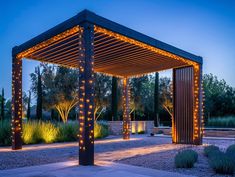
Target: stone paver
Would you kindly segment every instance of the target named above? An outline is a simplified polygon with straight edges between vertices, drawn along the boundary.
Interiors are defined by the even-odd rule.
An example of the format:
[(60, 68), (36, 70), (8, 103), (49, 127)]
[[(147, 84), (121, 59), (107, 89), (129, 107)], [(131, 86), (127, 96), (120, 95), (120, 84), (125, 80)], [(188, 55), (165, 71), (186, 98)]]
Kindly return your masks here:
[(146, 168), (127, 165), (114, 163), (112, 162), (97, 161), (95, 166), (77, 166), (77, 161), (69, 161), (67, 162), (53, 163), (53, 164), (37, 166), (27, 167), (8, 170), (4, 170), (0, 171), (0, 176), (3, 177), (59, 177), (172, 177), (190, 177), (189, 175), (185, 175), (164, 171), (150, 169)]

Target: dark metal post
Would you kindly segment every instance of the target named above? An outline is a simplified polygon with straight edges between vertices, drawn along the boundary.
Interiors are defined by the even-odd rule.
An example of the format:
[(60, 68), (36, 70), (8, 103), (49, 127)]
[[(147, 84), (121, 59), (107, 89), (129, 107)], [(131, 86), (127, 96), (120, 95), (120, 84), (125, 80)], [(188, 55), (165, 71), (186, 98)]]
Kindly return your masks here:
[(14, 53), (14, 49), (13, 47), (12, 56), (12, 125), (12, 148), (13, 150), (22, 149), (22, 105), (22, 61), (21, 59), (17, 59)]
[(80, 123), (79, 130), (79, 165), (94, 165), (94, 49), (93, 45), (94, 41), (94, 26), (85, 22), (82, 26), (82, 31), (80, 35), (80, 43), (79, 41), (80, 46), (79, 50), (80, 54), (79, 63), (79, 73), (80, 71), (79, 78), (79, 125)]
[(129, 109), (130, 97), (129, 84), (129, 80), (128, 78), (124, 78), (123, 81), (123, 139), (130, 139), (131, 125), (131, 118), (129, 112), (130, 112)]

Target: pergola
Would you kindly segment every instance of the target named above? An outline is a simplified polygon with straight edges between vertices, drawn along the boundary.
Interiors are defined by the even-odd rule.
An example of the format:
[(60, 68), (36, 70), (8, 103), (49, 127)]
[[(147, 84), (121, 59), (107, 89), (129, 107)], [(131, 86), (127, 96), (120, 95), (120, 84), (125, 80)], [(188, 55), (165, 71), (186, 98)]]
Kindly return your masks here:
[(19, 46), (14, 47), (12, 51), (12, 149), (22, 149), (22, 59), (26, 58), (48, 63), (58, 64), (65, 67), (74, 68), (79, 68), (79, 135), (79, 163), (82, 165), (94, 165), (94, 122), (93, 118), (94, 112), (94, 72), (99, 72), (118, 77), (123, 79), (123, 139), (130, 139), (130, 129), (129, 100), (130, 102), (129, 92), (128, 79), (132, 77), (138, 77), (148, 73), (160, 71), (168, 69), (173, 69), (173, 100), (174, 110), (172, 122), (172, 142), (198, 145), (202, 143), (202, 136), (203, 132), (202, 128), (203, 118), (202, 91), (201, 81), (202, 79), (202, 58), (152, 38), (104, 18), (88, 10), (84, 10), (75, 16), (30, 40)]

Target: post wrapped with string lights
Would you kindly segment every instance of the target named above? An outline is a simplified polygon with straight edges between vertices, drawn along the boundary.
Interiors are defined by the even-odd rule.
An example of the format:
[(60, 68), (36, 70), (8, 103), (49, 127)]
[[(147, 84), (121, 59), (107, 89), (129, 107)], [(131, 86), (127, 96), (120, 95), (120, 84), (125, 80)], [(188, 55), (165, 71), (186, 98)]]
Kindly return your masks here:
[(13, 150), (22, 149), (22, 105), (22, 60), (17, 58), (16, 57), (14, 50), (14, 48), (13, 47), (12, 54), (12, 124), (12, 148)]
[(193, 140), (195, 145), (199, 145), (202, 144), (203, 130), (204, 117), (203, 112), (203, 96), (202, 74), (202, 64), (197, 64), (199, 65), (194, 66), (194, 112), (193, 116), (194, 124), (194, 135)]
[(130, 126), (131, 122), (131, 118), (129, 113), (130, 113), (129, 109), (130, 99), (129, 80), (128, 78), (124, 78), (123, 81), (123, 139), (130, 139), (131, 125)]
[(94, 165), (94, 45), (94, 27), (92, 24), (84, 23), (81, 27), (81, 34), (79, 34), (79, 56), (80, 54), (79, 61), (79, 165)]

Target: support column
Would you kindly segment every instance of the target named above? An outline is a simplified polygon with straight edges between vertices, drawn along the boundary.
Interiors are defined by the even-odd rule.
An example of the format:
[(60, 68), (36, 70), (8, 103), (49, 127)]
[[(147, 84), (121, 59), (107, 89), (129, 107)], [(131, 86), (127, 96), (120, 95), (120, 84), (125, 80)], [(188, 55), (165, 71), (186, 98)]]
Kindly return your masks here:
[(80, 38), (79, 45), (80, 43), (79, 53), (80, 51), (79, 66), (79, 73), (80, 71), (79, 78), (79, 165), (94, 165), (94, 49), (93, 45), (94, 41), (94, 26), (85, 22), (82, 26), (82, 31), (79, 37)]
[(187, 67), (179, 68), (173, 70), (173, 101), (174, 111), (172, 121), (172, 140), (174, 143), (193, 144), (198, 145), (202, 143), (202, 130), (201, 126), (202, 120), (202, 97), (201, 82), (202, 76), (201, 67), (198, 63), (197, 65)]
[(13, 51), (14, 51), (14, 47), (12, 53), (12, 124), (11, 122), (12, 130), (12, 149), (15, 150), (22, 149), (22, 105), (22, 61), (21, 59), (17, 59)]
[(123, 81), (123, 139), (130, 139), (131, 127), (131, 118), (129, 113), (130, 113), (129, 107), (130, 101), (130, 95), (129, 84), (129, 80), (128, 78), (124, 78)]
[(202, 144), (203, 130), (203, 123), (204, 119), (203, 110), (203, 101), (202, 76), (202, 65), (200, 64), (194, 66), (194, 115), (193, 113), (194, 121), (194, 135), (193, 140), (195, 145), (200, 145)]

